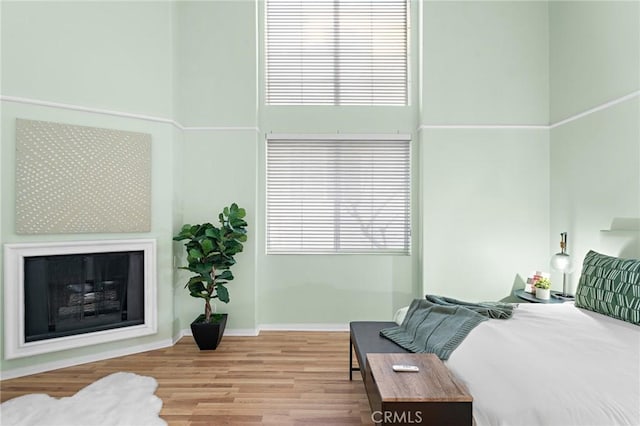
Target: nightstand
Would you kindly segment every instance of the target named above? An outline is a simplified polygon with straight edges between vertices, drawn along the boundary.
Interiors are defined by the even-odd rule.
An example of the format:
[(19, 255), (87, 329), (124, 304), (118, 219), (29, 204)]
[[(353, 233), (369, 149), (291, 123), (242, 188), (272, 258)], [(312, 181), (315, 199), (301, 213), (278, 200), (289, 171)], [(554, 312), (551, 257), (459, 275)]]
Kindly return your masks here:
[(533, 303), (553, 304), (562, 303), (573, 300), (573, 298), (562, 298), (554, 297), (554, 295), (558, 295), (563, 292), (557, 291), (552, 291), (550, 299), (546, 300), (536, 298), (533, 294), (525, 292), (524, 290), (520, 289), (521, 290), (516, 290), (512, 293), (517, 297), (528, 302)]

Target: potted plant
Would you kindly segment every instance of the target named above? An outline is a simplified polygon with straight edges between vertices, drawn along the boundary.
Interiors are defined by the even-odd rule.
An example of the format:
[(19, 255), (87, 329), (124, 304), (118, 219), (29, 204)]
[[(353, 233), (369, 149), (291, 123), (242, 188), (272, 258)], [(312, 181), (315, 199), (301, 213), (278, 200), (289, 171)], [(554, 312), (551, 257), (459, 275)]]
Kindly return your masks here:
[(539, 299), (546, 300), (550, 299), (550, 295), (551, 281), (547, 278), (543, 277), (536, 281), (535, 285), (535, 297)]
[(191, 329), (195, 340), (201, 350), (210, 349), (216, 349), (222, 337), (226, 324), (227, 314), (217, 314), (212, 311), (211, 300), (217, 299), (225, 303), (229, 302), (229, 294), (226, 286), (234, 277), (230, 269), (236, 262), (233, 256), (243, 251), (243, 242), (247, 242), (247, 235), (246, 231), (247, 223), (244, 219), (246, 211), (233, 202), (230, 207), (225, 207), (218, 217), (221, 226), (217, 227), (209, 223), (193, 225), (185, 224), (178, 235), (174, 236), (173, 241), (185, 241), (188, 266), (178, 267), (193, 273), (185, 285), (192, 297), (201, 298), (205, 301), (204, 313), (198, 316), (191, 324)]

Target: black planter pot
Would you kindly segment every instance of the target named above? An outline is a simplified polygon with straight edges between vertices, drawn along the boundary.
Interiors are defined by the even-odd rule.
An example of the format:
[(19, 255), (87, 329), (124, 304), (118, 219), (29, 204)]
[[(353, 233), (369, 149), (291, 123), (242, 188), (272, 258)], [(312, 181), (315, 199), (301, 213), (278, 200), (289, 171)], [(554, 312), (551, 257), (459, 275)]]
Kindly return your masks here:
[(211, 323), (203, 323), (205, 316), (201, 315), (192, 322), (191, 325), (192, 334), (200, 350), (215, 350), (221, 341), (227, 320), (227, 314), (217, 314), (222, 317), (219, 322)]

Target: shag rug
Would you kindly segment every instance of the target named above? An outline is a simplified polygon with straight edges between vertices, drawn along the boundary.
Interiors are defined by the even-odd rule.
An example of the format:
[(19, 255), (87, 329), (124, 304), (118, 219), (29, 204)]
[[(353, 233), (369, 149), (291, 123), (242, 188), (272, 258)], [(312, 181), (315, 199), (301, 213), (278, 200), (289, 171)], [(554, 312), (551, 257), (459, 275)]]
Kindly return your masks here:
[(109, 425), (128, 426), (167, 425), (158, 415), (162, 407), (162, 400), (153, 394), (158, 385), (154, 378), (123, 372), (118, 372), (102, 378), (80, 390), (74, 396), (57, 399), (45, 394), (31, 394), (8, 400), (0, 405), (0, 424), (4, 426), (23, 425), (98, 426)]

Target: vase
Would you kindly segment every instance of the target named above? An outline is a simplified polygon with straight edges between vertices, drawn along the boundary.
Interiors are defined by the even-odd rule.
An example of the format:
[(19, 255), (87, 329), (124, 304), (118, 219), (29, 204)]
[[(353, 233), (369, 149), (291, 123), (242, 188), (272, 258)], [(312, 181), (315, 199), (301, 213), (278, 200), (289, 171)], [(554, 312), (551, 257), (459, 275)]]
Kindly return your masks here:
[(536, 288), (535, 292), (535, 296), (537, 299), (546, 300), (550, 299), (550, 289), (548, 289)]
[(191, 328), (193, 337), (200, 350), (215, 350), (221, 341), (227, 321), (227, 314), (219, 314), (221, 319), (217, 322), (208, 323), (204, 322), (204, 315), (200, 315), (195, 321), (191, 323)]

